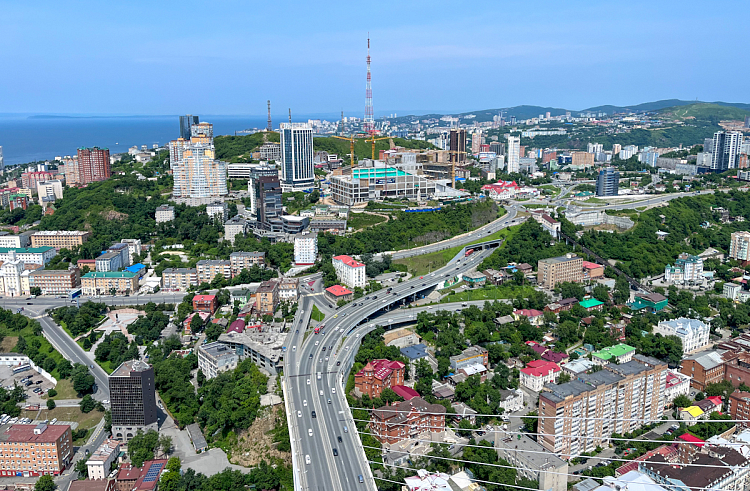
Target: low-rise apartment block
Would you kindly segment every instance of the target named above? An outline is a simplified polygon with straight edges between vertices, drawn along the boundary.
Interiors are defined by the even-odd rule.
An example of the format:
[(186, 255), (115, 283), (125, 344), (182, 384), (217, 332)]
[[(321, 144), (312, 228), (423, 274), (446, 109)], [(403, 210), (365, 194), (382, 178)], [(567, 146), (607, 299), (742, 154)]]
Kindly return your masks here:
[(88, 474), (88, 478), (92, 480), (104, 480), (109, 474), (112, 463), (118, 458), (120, 451), (120, 442), (116, 440), (106, 439), (102, 444), (89, 458), (87, 462)]
[(214, 378), (219, 374), (224, 372), (233, 370), (237, 367), (239, 360), (238, 354), (226, 344), (219, 342), (214, 342), (200, 346), (198, 350), (198, 356), (199, 368), (208, 380)]
[(540, 392), (547, 383), (555, 383), (561, 372), (561, 368), (556, 363), (543, 360), (535, 360), (528, 363), (526, 367), (520, 370), (520, 384), (535, 392)]
[(73, 289), (80, 287), (81, 283), (80, 270), (76, 267), (72, 267), (65, 270), (36, 270), (29, 273), (29, 280), (30, 288), (36, 287), (41, 289), (42, 294), (47, 295), (54, 295), (67, 294)]
[(230, 266), (232, 277), (237, 275), (244, 269), (250, 269), (254, 266), (265, 267), (265, 252), (256, 252), (234, 252), (230, 254)]
[(544, 259), (538, 261), (537, 283), (541, 286), (548, 289), (553, 289), (558, 283), (565, 282), (581, 282), (583, 278), (583, 259), (571, 253), (564, 256)]
[(198, 281), (197, 270), (188, 268), (165, 268), (162, 274), (162, 287), (164, 290), (175, 291), (187, 291), (190, 286), (198, 286)]
[(116, 251), (107, 251), (96, 258), (96, 272), (115, 272), (124, 268), (122, 261), (122, 256), (120, 252)]
[(279, 283), (279, 301), (287, 301), (296, 302), (298, 299), (299, 278), (291, 278), (283, 277)]
[(691, 387), (703, 392), (707, 385), (721, 382), (724, 378), (725, 372), (725, 358), (719, 351), (713, 350), (694, 354), (682, 360), (680, 368), (680, 373), (687, 375), (691, 378)]
[(4, 231), (0, 231), (0, 248), (9, 248), (16, 249), (25, 248), (30, 245), (30, 237), (34, 232), (26, 232), (16, 235), (12, 235)]
[(598, 365), (604, 365), (608, 363), (625, 363), (631, 361), (637, 348), (621, 343), (620, 344), (604, 348), (602, 350), (592, 353), (592, 361)]
[(612, 433), (630, 433), (642, 425), (660, 419), (664, 409), (667, 365), (659, 360), (635, 354), (632, 361), (620, 364), (607, 364), (600, 371), (589, 374), (581, 374), (573, 381), (558, 385), (547, 384), (539, 399), (539, 421), (538, 432), (543, 435), (539, 441), (547, 450), (567, 459), (593, 450), (598, 446), (605, 446)]
[(332, 258), (333, 265), (338, 278), (342, 283), (351, 288), (365, 288), (367, 280), (366, 279), (365, 264), (358, 261), (347, 255), (340, 255)]
[(440, 404), (430, 404), (420, 397), (415, 397), (408, 401), (404, 401), (392, 406), (384, 406), (373, 411), (370, 422), (370, 428), (375, 438), (379, 440), (381, 444), (394, 444), (406, 439), (417, 438), (424, 435), (430, 438), (444, 433), (446, 408)]
[(199, 312), (204, 312), (212, 314), (216, 311), (218, 307), (218, 303), (216, 295), (211, 295), (207, 294), (205, 295), (194, 295), (192, 302), (193, 306), (193, 310)]
[(122, 271), (120, 272), (89, 272), (81, 277), (81, 286), (83, 295), (109, 295), (113, 294), (118, 295), (134, 293), (138, 291), (138, 274)]
[(317, 235), (306, 234), (295, 238), (294, 247), (295, 264), (299, 266), (304, 265), (313, 265), (317, 259), (318, 251), (318, 245)]
[(37, 425), (13, 425), (0, 434), (0, 477), (22, 476), (27, 477), (46, 475), (60, 475), (72, 461), (73, 454), (72, 435), (70, 425), (55, 425), (39, 424)]
[(244, 236), (248, 228), (248, 223), (245, 219), (238, 215), (233, 217), (224, 224), (224, 239), (228, 241), (233, 245), (235, 241), (236, 236), (240, 235)]
[(163, 223), (173, 221), (175, 217), (174, 206), (164, 204), (156, 208), (155, 213), (155, 217), (156, 223)]
[(31, 246), (35, 248), (38, 247), (52, 247), (59, 251), (61, 248), (71, 249), (80, 246), (91, 238), (91, 232), (79, 231), (39, 231), (31, 235)]
[(256, 292), (256, 310), (261, 315), (273, 315), (279, 303), (279, 284), (277, 281), (269, 280), (261, 283)]
[(224, 279), (228, 280), (232, 278), (231, 262), (227, 260), (199, 260), (196, 265), (198, 284), (207, 283), (211, 283), (218, 274), (223, 275)]

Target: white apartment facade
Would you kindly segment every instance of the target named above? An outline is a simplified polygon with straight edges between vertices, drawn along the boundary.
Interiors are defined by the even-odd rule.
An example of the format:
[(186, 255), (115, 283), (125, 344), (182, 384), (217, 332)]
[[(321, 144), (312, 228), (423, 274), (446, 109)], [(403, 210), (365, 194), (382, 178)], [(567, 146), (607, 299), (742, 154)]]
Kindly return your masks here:
[(2, 285), (5, 296), (19, 296), (25, 294), (22, 282), (22, 275), (24, 271), (24, 263), (19, 259), (11, 259), (4, 262), (0, 268), (0, 280), (2, 280)]
[(665, 336), (674, 335), (682, 340), (683, 353), (690, 353), (705, 347), (708, 345), (710, 330), (709, 325), (697, 319), (690, 319), (682, 317), (672, 320), (659, 322), (654, 329), (654, 333)]
[(507, 152), (506, 156), (507, 166), (507, 173), (518, 173), (520, 169), (520, 137), (514, 136), (507, 136)]
[(318, 240), (316, 235), (307, 234), (300, 237), (295, 237), (294, 248), (295, 265), (313, 265), (317, 259), (318, 251)]
[(347, 255), (340, 255), (332, 258), (332, 262), (338, 278), (342, 283), (351, 288), (364, 288), (367, 281), (366, 277), (365, 264), (358, 261)]
[(737, 259), (739, 261), (750, 261), (750, 232), (744, 231), (738, 231), (731, 234), (729, 258)]

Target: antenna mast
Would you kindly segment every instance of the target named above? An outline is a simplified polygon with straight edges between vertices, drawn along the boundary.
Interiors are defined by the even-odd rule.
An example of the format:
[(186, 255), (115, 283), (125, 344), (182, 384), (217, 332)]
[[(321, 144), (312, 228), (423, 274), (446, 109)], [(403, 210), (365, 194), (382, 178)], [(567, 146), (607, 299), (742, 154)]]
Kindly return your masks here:
[(364, 131), (371, 134), (375, 133), (373, 114), (372, 94), (371, 81), (371, 69), (370, 46), (370, 41), (369, 34), (368, 32), (367, 51), (367, 67), (366, 90), (366, 97), (364, 121)]
[(292, 123), (291, 108), (289, 108), (289, 112), (288, 115), (289, 113), (288, 119), (289, 117), (289, 121), (290, 125)]
[(343, 135), (344, 135), (345, 130), (344, 127), (344, 113), (342, 109), (341, 114), (341, 123), (340, 134)]
[(267, 131), (270, 132), (272, 131), (271, 109), (271, 104), (269, 99), (267, 102), (268, 111), (267, 126)]

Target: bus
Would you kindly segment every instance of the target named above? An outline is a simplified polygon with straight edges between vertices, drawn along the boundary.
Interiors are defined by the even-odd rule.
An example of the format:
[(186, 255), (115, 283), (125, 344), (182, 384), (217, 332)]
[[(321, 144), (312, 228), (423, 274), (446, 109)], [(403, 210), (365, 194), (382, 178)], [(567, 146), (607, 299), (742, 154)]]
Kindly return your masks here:
[(22, 372), (30, 370), (31, 368), (30, 364), (23, 364), (25, 365), (20, 365), (17, 367), (13, 368), (12, 372), (14, 375)]
[(470, 249), (466, 251), (465, 256), (466, 257), (467, 257), (473, 253), (474, 251), (474, 249)]

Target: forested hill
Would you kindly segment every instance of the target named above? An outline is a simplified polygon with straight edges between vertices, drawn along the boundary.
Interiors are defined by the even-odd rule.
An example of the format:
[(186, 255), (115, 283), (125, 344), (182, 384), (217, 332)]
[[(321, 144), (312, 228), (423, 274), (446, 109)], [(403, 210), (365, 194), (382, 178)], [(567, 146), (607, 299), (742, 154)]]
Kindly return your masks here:
[[(279, 134), (275, 132), (260, 132), (251, 135), (235, 136), (217, 136), (214, 140), (217, 158), (229, 162), (246, 162), (252, 159), (252, 152), (258, 149), (265, 141), (272, 142), (279, 142)], [(320, 136), (313, 139), (314, 150), (337, 154), (343, 158), (347, 158), (351, 150), (350, 141), (337, 138)], [(391, 138), (396, 146), (412, 149), (436, 149), (431, 143), (419, 140), (408, 140), (400, 138)], [(357, 159), (372, 158), (372, 142), (367, 142), (362, 138), (356, 138), (354, 152)], [(380, 150), (386, 150), (390, 148), (390, 140), (386, 137), (377, 137), (386, 139), (375, 141), (375, 157), (376, 159)]]

